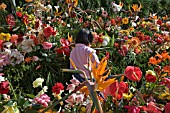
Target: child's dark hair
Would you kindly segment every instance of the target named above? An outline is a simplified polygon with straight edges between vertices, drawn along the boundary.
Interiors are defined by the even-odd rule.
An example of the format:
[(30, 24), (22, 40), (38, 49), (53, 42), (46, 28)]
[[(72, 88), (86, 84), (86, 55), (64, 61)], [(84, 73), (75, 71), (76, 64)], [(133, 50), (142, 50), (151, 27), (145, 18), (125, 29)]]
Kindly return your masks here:
[(93, 33), (92, 35), (91, 31), (85, 29), (81, 29), (78, 33), (75, 40), (75, 43), (81, 43), (86, 45), (90, 45), (88, 44), (92, 43), (93, 39)]

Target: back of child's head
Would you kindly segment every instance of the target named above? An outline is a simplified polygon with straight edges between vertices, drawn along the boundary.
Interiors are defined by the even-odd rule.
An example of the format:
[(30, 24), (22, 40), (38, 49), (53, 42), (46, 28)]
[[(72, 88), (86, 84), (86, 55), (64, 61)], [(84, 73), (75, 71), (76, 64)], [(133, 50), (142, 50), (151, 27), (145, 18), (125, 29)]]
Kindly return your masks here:
[(75, 43), (79, 43), (87, 45), (91, 44), (93, 40), (93, 33), (92, 35), (91, 31), (85, 29), (81, 29), (78, 33), (75, 40)]

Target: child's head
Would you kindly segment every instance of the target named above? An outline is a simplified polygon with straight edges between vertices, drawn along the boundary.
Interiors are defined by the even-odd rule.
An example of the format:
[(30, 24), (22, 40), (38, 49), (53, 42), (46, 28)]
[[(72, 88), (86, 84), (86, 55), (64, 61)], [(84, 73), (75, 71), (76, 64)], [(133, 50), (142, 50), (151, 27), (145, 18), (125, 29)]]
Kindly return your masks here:
[(75, 41), (75, 43), (81, 43), (86, 45), (90, 45), (92, 43), (93, 39), (93, 35), (90, 31), (85, 29), (81, 29), (77, 35)]

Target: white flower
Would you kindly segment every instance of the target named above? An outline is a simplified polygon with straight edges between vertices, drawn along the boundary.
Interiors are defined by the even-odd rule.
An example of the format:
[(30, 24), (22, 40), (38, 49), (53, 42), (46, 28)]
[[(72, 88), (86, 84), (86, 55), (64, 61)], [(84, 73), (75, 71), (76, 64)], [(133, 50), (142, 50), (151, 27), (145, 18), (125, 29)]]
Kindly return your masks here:
[(33, 87), (35, 88), (41, 86), (42, 88), (42, 82), (43, 84), (44, 80), (43, 78), (37, 78), (33, 83)]
[(1, 76), (0, 77), (0, 83), (3, 81), (5, 81), (5, 78)]
[(13, 45), (12, 44), (11, 42), (6, 42), (2, 45), (4, 45), (8, 48), (9, 48)]
[(19, 64), (23, 61), (24, 61), (24, 57), (17, 49), (13, 49), (15, 50), (12, 50), (12, 52), (9, 56), (10, 58), (10, 62), (12, 65)]
[(114, 9), (114, 12), (120, 12), (120, 11), (122, 8), (122, 6), (118, 5), (113, 2), (112, 3), (112, 7), (114, 7), (113, 11)]
[(31, 39), (27, 39), (23, 40), (21, 44), (22, 52), (31, 52), (32, 51), (34, 46), (35, 46), (34, 41)]

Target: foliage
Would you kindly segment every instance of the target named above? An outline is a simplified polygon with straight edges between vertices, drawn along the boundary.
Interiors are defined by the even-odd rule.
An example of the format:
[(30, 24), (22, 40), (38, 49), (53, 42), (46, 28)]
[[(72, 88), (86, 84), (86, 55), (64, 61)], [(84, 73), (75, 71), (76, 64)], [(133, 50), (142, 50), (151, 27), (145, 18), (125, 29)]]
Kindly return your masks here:
[[(149, 112), (153, 108), (157, 113), (166, 111), (166, 105), (168, 106), (170, 98), (169, 95), (169, 65), (170, 35), (169, 8), (170, 2), (167, 0), (142, 0), (129, 0), (123, 1), (115, 0), (114, 2), (110, 0), (83, 1), (73, 0), (62, 0), (58, 1), (48, 0), (24, 0), (26, 1), (18, 0), (15, 4), (14, 0), (4, 1), (0, 6), (0, 13), (1, 17), (0, 22), (0, 78), (1, 107), (0, 110), (5, 112), (12, 109), (18, 112), (42, 112), (46, 111), (81, 112), (109, 112), (113, 111), (118, 112), (127, 112), (131, 113), (131, 109), (137, 112)], [(75, 73), (85, 73), (80, 70), (69, 70), (69, 55), (71, 50), (74, 46), (74, 38), (81, 27), (91, 30), (94, 36), (94, 40), (91, 47), (95, 49), (101, 62), (97, 69), (96, 64), (91, 64), (93, 68), (91, 77), (96, 81), (90, 81), (86, 80), (84, 83), (80, 84), (75, 78), (71, 79), (71, 74), (62, 72), (64, 71)], [(111, 72), (110, 79), (105, 80), (109, 73), (102, 77), (107, 71)], [(103, 93), (107, 101), (99, 96), (98, 92)], [(64, 84), (67, 88), (61, 85)]]

